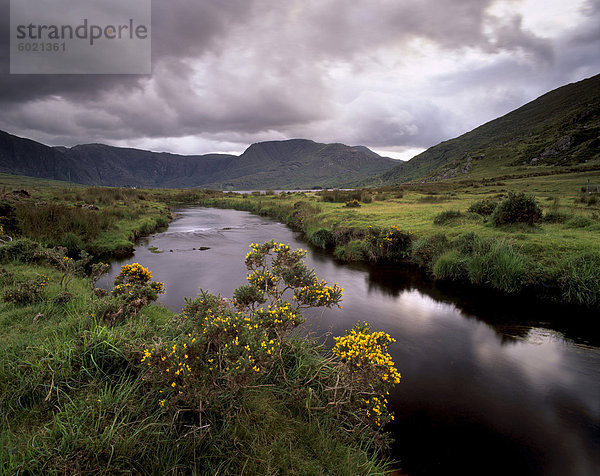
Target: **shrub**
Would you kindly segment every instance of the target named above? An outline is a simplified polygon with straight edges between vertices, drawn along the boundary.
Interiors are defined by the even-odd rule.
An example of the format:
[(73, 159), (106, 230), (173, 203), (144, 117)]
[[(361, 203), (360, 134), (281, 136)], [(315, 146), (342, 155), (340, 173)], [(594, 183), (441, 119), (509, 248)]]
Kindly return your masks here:
[(468, 211), (474, 213), (484, 216), (488, 216), (492, 215), (496, 208), (498, 203), (494, 200), (488, 199), (484, 199), (474, 203), (470, 205)]
[(37, 253), (41, 248), (39, 244), (32, 240), (26, 238), (22, 238), (0, 245), (0, 261), (6, 262), (11, 261), (19, 261), (27, 263), (35, 262), (37, 258)]
[(358, 200), (355, 199), (348, 202), (346, 202), (345, 206), (349, 208), (356, 208), (361, 206)]
[[(114, 281), (114, 286), (109, 295), (95, 302), (91, 313), (98, 319), (106, 324), (113, 325), (121, 322), (130, 317), (136, 316), (141, 309), (150, 303), (156, 301), (159, 295), (165, 292), (163, 283), (156, 281), (151, 281), (151, 271), (137, 263), (122, 265), (121, 271)], [(99, 266), (96, 270), (104, 268), (104, 266)]]
[(567, 259), (563, 266), (563, 271), (560, 280), (564, 299), (569, 302), (581, 305), (590, 306), (595, 306), (600, 304), (600, 253), (588, 252)]
[(344, 203), (353, 200), (360, 200), (363, 193), (363, 191), (359, 190), (339, 190), (325, 190), (320, 193), (322, 201), (327, 202)]
[(533, 225), (540, 222), (542, 217), (542, 212), (534, 196), (521, 193), (509, 192), (508, 196), (499, 203), (492, 216), (492, 221), (495, 226), (518, 223), (524, 223), (532, 226)]
[(366, 256), (371, 262), (392, 261), (399, 261), (407, 258), (410, 254), (413, 239), (412, 232), (408, 232), (401, 230), (397, 225), (387, 229), (374, 228), (369, 226), (367, 235), (365, 241), (368, 246)]
[(360, 197), (360, 201), (364, 203), (372, 203), (373, 199), (373, 196), (371, 192), (366, 190), (363, 190), (361, 193)]
[(4, 235), (13, 236), (19, 233), (19, 229), (16, 217), (16, 210), (13, 204), (9, 202), (5, 201), (0, 201), (0, 235)]
[[(401, 378), (386, 348), (394, 340), (382, 332), (373, 332), (365, 325), (358, 325), (345, 336), (337, 339), (331, 358), (317, 357), (311, 344), (292, 339), (294, 329), (303, 321), (301, 311), (306, 308), (339, 306), (343, 291), (336, 285), (331, 286), (319, 279), (302, 263), (306, 253), (302, 250), (293, 251), (285, 244), (269, 242), (253, 245), (245, 260), (249, 272), (244, 291), (236, 290), (237, 296), (246, 295), (246, 305), (232, 307), (229, 300), (204, 292), (192, 300), (187, 300), (183, 313), (175, 318), (172, 328), (177, 329), (177, 336), (157, 338), (140, 353), (141, 373), (148, 391), (155, 392), (158, 406), (187, 429), (192, 421), (200, 433), (209, 427), (211, 434), (231, 425), (243, 414), (252, 413), (252, 406), (248, 401), (249, 395), (273, 391), (289, 405), (298, 405), (293, 410), (319, 422), (336, 421), (346, 429), (345, 438), (377, 441), (380, 427), (394, 417), (386, 409), (386, 396), (390, 388)], [(252, 304), (250, 286), (263, 292), (254, 294), (260, 298)], [(294, 294), (291, 302), (285, 301), (286, 289)], [(253, 400), (262, 408), (269, 404), (264, 400)], [(243, 441), (244, 437), (238, 434), (235, 441)], [(260, 419), (261, 426), (267, 423)]]
[(440, 213), (434, 217), (433, 223), (436, 225), (445, 225), (454, 221), (462, 216), (461, 212), (457, 210), (448, 210)]
[(42, 301), (45, 297), (45, 290), (49, 281), (48, 277), (44, 275), (40, 275), (33, 279), (31, 279), (17, 283), (16, 287), (7, 289), (4, 294), (3, 299), (6, 302), (10, 302), (21, 305), (33, 304)]

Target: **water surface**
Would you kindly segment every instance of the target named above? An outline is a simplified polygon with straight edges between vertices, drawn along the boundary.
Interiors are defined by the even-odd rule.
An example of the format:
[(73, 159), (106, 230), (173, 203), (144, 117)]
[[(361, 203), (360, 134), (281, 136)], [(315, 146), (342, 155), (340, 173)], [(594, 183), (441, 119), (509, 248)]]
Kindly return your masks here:
[[(389, 348), (403, 379), (389, 398), (397, 420), (390, 429), (395, 437), (394, 454), (408, 474), (523, 474), (591, 476), (600, 474), (600, 352), (598, 334), (590, 323), (597, 315), (469, 290), (458, 291), (441, 288), (415, 274), (393, 267), (348, 266), (338, 263), (328, 254), (310, 249), (307, 261), (320, 278), (339, 283), (344, 289), (343, 310), (320, 310), (307, 316), (307, 329), (319, 333), (331, 331), (338, 336), (358, 321), (368, 321), (375, 330), (384, 330), (398, 341)], [(138, 262), (151, 269), (154, 279), (165, 282), (167, 293), (159, 300), (175, 311), (182, 309), (184, 296), (196, 296), (199, 287), (229, 297), (234, 289), (245, 282), (246, 271), (243, 260), (250, 244), (274, 239), (294, 247), (309, 248), (298, 235), (281, 224), (240, 211), (195, 208), (176, 211), (180, 215), (165, 232), (154, 235), (140, 243), (133, 258), (114, 264), (103, 285), (108, 286), (124, 262)]]

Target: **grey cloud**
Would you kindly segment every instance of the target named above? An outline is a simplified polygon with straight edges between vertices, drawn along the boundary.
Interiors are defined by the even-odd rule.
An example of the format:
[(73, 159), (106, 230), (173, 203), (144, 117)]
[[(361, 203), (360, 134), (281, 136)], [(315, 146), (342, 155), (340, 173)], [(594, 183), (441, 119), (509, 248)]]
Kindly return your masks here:
[[(0, 128), (69, 144), (88, 141), (141, 142), (156, 138), (199, 136), (216, 144), (232, 144), (298, 136), (378, 146), (430, 146), (501, 111), (530, 99), (531, 95), (558, 86), (567, 75), (562, 68), (574, 68), (591, 59), (593, 46), (599, 41), (592, 27), (570, 39), (571, 63), (564, 59), (565, 50), (524, 30), (519, 16), (497, 20), (486, 13), (493, 0), (425, 0), (418, 2), (399, 2), (395, 0), (367, 0), (351, 2), (344, 0), (204, 0), (198, 3), (187, 0), (153, 0), (153, 76), (8, 76), (8, 50), (5, 44), (0, 50)], [(476, 70), (438, 74), (437, 84), (422, 84), (423, 98), (405, 98), (402, 91), (362, 97), (364, 91), (342, 92), (332, 73), (332, 67), (348, 68), (348, 76), (372, 73), (393, 74), (388, 63), (403, 64), (416, 39), (430, 42), (447, 53), (459, 53), (467, 48), (489, 54), (512, 53)], [(474, 89), (472, 103), (491, 102), (484, 111), (455, 112), (447, 105), (436, 104), (437, 99), (462, 95), (469, 88)], [(0, 0), (0, 39), (8, 39), (8, 0)], [(589, 1), (590, 19), (600, 11), (600, 1)], [(547, 76), (534, 87), (525, 86), (523, 81), (537, 81), (541, 71)], [(457, 101), (457, 107), (468, 107), (466, 102)], [(529, 63), (523, 64), (520, 55), (527, 56)], [(377, 56), (384, 51), (385, 62)]]

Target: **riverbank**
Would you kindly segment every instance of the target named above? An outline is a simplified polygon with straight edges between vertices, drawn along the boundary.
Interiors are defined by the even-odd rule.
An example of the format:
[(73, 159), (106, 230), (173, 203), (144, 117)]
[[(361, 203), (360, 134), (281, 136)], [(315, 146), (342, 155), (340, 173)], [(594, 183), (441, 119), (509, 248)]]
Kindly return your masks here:
[[(381, 427), (390, 417), (379, 393), (390, 381), (373, 386), (378, 370), (356, 379), (370, 368), (368, 357), (355, 361), (326, 352), (315, 340), (291, 338), (290, 331), (302, 320), (298, 309), (292, 313), (285, 303), (275, 299), (276, 314), (230, 308), (221, 297), (206, 295), (189, 303), (184, 313), (175, 313), (153, 303), (165, 286), (150, 280), (152, 271), (137, 267), (124, 267), (119, 282), (108, 292), (94, 288), (103, 267), (96, 261), (132, 250), (134, 239), (168, 222), (171, 213), (164, 202), (155, 201), (146, 191), (69, 187), (33, 181), (25, 187), (2, 191), (2, 236), (7, 237), (0, 247), (0, 405), (3, 410), (0, 434), (0, 473), (48, 474), (106, 472), (229, 474), (384, 474), (389, 465), (384, 458), (387, 438)], [(321, 297), (335, 289), (316, 281), (298, 295), (298, 302), (309, 307), (335, 305)], [(220, 329), (221, 322), (235, 318), (237, 325)], [(373, 394), (372, 405), (365, 404), (365, 395)], [(256, 293), (245, 294), (248, 305)], [(279, 244), (272, 251), (286, 252)], [(358, 335), (366, 338), (370, 334), (363, 330)], [(386, 348), (382, 339), (375, 348)]]
[[(236, 194), (205, 191), (157, 192), (156, 197), (169, 203), (238, 209), (273, 218), (303, 233), (308, 241), (314, 245), (329, 250), (341, 261), (397, 262), (416, 267), (435, 280), (493, 289), (503, 294), (531, 296), (536, 299), (592, 308), (600, 306), (600, 242), (597, 238), (600, 228), (600, 199), (584, 191), (587, 177), (600, 181), (600, 175), (577, 174), (508, 178), (504, 181), (489, 180), (481, 184), (469, 183), (424, 184), (376, 190), (267, 194)], [(494, 211), (511, 192), (532, 194), (532, 198), (539, 210), (539, 216), (531, 222), (494, 222)]]
[(65, 247), (70, 258), (78, 258), (79, 252), (84, 251), (98, 260), (129, 256), (133, 251), (136, 240), (168, 225), (172, 217), (167, 204), (152, 200), (146, 191), (122, 188), (88, 187), (60, 182), (4, 175), (0, 175), (0, 216), (3, 220), (5, 233), (10, 236), (28, 238), (48, 247)]

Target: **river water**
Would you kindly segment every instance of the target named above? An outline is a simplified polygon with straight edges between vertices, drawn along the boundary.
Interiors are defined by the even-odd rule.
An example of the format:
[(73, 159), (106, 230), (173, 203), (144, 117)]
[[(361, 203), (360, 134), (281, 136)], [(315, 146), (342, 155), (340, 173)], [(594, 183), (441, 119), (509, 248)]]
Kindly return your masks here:
[(589, 476), (600, 475), (600, 337), (592, 322), (600, 317), (577, 310), (507, 298), (478, 291), (443, 289), (413, 273), (398, 268), (339, 264), (327, 253), (311, 249), (298, 235), (282, 224), (241, 211), (194, 208), (177, 210), (179, 216), (166, 231), (147, 238), (137, 246), (134, 257), (114, 264), (102, 283), (107, 287), (124, 263), (138, 262), (152, 271), (153, 279), (165, 282), (167, 292), (159, 300), (174, 311), (180, 311), (186, 297), (194, 297), (201, 288), (230, 297), (234, 289), (245, 282), (246, 271), (243, 260), (249, 244), (273, 240), (309, 250), (307, 264), (315, 270), (318, 277), (344, 287), (343, 309), (314, 312), (307, 316), (306, 329), (319, 335), (329, 331), (338, 336), (358, 321), (368, 321), (374, 330), (384, 330), (398, 341), (389, 348), (403, 379), (388, 399), (397, 419), (390, 429), (395, 439), (393, 454), (407, 474), (524, 474)]

